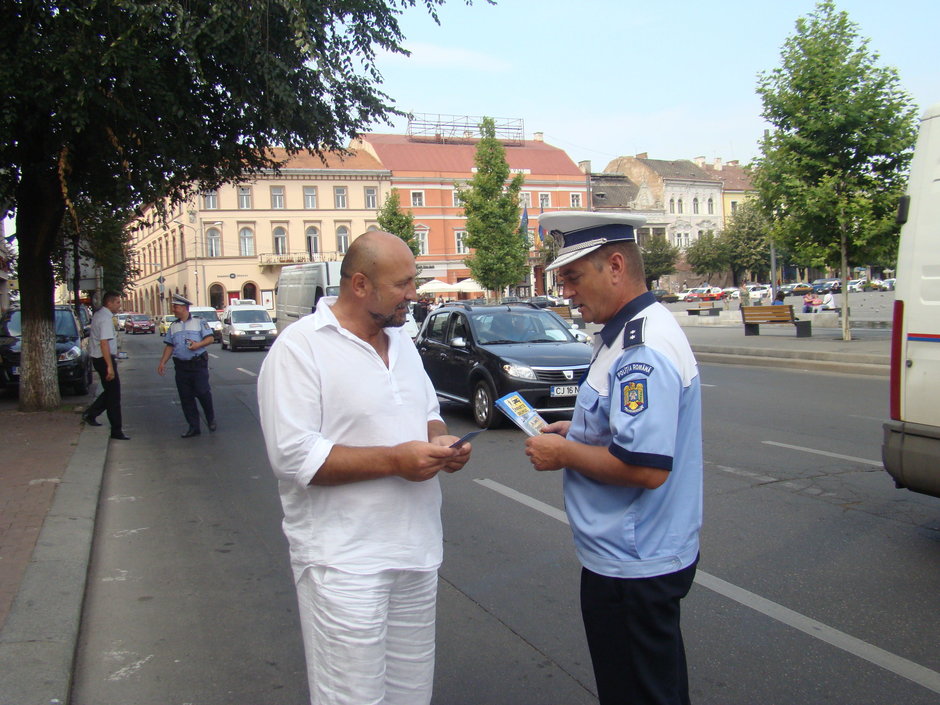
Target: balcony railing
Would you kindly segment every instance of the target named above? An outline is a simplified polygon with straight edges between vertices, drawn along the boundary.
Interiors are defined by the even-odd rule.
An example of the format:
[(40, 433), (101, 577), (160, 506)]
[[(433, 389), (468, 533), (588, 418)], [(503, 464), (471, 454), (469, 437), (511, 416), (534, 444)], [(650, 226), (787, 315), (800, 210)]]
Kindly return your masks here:
[(338, 261), (342, 259), (342, 253), (336, 252), (330, 252), (310, 253), (304, 251), (300, 252), (278, 253), (259, 253), (258, 258), (259, 266), (280, 266), (299, 263), (318, 262)]

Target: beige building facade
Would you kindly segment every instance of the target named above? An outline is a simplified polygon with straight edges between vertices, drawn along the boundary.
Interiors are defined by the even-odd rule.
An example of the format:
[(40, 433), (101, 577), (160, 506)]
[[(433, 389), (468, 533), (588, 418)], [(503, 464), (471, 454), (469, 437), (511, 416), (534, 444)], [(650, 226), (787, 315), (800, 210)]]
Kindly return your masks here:
[(221, 309), (234, 299), (252, 299), (274, 311), (276, 285), (282, 266), (303, 262), (340, 260), (353, 239), (364, 231), (378, 229), (377, 213), (390, 188), (390, 173), (368, 154), (324, 155), (324, 159), (304, 153), (291, 158), (278, 173), (266, 172), (252, 180), (201, 194), (171, 211), (167, 222), (146, 222), (135, 233), (133, 244), (140, 273), (133, 291), (127, 295), (123, 309), (157, 315), (168, 313), (171, 296), (180, 293), (198, 305)]

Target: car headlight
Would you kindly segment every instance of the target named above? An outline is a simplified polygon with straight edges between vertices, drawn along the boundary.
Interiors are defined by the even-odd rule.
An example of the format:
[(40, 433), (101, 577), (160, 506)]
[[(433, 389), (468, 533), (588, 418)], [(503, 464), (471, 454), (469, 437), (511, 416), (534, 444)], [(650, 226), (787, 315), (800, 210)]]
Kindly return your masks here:
[(510, 376), (522, 379), (532, 380), (536, 380), (537, 376), (531, 367), (514, 363), (504, 363), (502, 366), (503, 371)]
[(58, 361), (63, 362), (78, 359), (81, 355), (81, 350), (76, 346), (74, 346), (68, 350), (61, 353), (58, 357)]
[(241, 336), (247, 334), (242, 330), (236, 329), (231, 331), (231, 334), (237, 336)]

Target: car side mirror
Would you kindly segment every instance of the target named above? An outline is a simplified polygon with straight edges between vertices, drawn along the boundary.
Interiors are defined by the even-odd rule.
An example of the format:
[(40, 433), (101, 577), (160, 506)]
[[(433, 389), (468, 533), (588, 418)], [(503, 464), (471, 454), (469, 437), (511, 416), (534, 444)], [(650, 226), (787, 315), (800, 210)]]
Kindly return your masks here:
[(467, 342), (465, 338), (461, 336), (458, 336), (453, 338), (450, 342), (452, 347), (463, 348), (467, 348)]

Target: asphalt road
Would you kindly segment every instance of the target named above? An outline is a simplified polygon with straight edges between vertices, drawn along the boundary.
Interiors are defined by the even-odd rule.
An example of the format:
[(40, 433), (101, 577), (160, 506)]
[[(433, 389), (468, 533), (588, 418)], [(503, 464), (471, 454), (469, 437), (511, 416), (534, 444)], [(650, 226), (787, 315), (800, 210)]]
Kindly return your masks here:
[[(702, 559), (696, 585), (683, 607), (693, 701), (700, 704), (935, 703), (940, 699), (940, 610), (940, 501), (895, 489), (880, 465), (881, 423), (886, 414), (887, 381), (865, 377), (703, 364), (706, 476)], [(303, 659), (276, 487), (265, 458), (254, 399), (256, 378), (264, 353), (213, 350), (212, 380), (220, 431), (181, 441), (184, 423), (171, 377), (161, 378), (154, 372), (162, 345), (154, 335), (125, 339), (130, 358), (122, 367), (126, 425), (133, 442), (112, 445), (102, 493), (72, 703), (87, 704), (299, 705), (307, 701)], [(559, 473), (534, 473), (522, 453), (522, 433), (502, 428), (476, 437), (472, 461), (461, 473), (444, 477), (445, 562), (441, 570), (436, 705), (577, 705), (597, 702), (577, 606), (578, 567), (563, 514)], [(468, 411), (444, 405), (452, 433), (474, 429)]]

